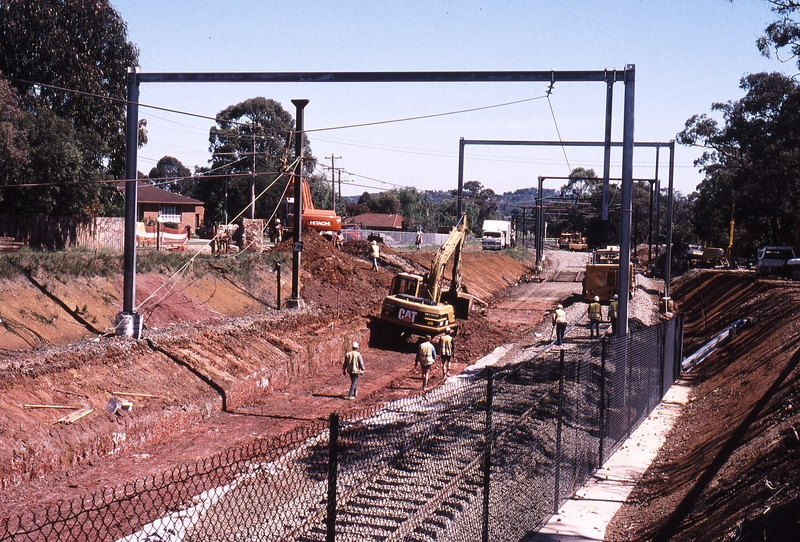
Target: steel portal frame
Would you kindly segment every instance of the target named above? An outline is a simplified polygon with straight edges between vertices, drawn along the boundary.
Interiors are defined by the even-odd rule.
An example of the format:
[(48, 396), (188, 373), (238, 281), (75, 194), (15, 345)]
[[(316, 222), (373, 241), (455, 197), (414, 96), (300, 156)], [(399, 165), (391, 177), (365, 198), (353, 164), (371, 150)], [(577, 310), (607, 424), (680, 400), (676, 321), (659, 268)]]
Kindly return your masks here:
[[(382, 83), (492, 82), (501, 83), (527, 82), (605, 82), (607, 86), (606, 140), (610, 141), (611, 91), (615, 82), (623, 82), (625, 90), (623, 121), (622, 196), (623, 214), (621, 230), (625, 229), (630, 237), (631, 217), (632, 168), (634, 122), (635, 64), (627, 64), (623, 70), (563, 71), (468, 71), (422, 72), (230, 72), (210, 73), (206, 72), (142, 73), (136, 68), (129, 68), (127, 80), (126, 149), (126, 168), (123, 309), (121, 315), (133, 315), (135, 311), (136, 250), (135, 239), (137, 192), (137, 168), (139, 105), (139, 86), (143, 83)], [(624, 253), (625, 262), (619, 264), (628, 266), (630, 258), (629, 253)], [(298, 266), (294, 266), (292, 280), (299, 272)], [(624, 315), (626, 307), (620, 302), (620, 310)], [(302, 126), (298, 127), (302, 141)], [(299, 201), (294, 204), (299, 208)]]
[[(613, 142), (609, 140), (603, 142), (591, 141), (565, 141), (543, 140), (539, 141), (517, 140), (468, 140), (461, 138), (459, 142), (458, 197), (458, 216), (462, 211), (462, 195), (465, 146), (470, 145), (499, 146), (551, 146), (574, 147), (596, 147), (603, 146), (606, 150), (604, 157), (604, 169), (602, 203), (602, 219), (606, 220), (608, 216), (608, 189), (610, 169), (610, 147), (625, 147), (625, 142)], [(655, 148), (657, 153), (660, 148), (667, 147), (670, 152), (668, 180), (669, 178), (666, 240), (665, 298), (669, 298), (671, 252), (675, 140), (667, 142), (634, 142), (632, 147)], [(627, 269), (630, 263), (632, 188), (633, 179), (631, 166), (631, 175), (627, 178), (629, 194), (627, 221), (627, 229), (624, 217), (625, 187), (626, 179), (623, 168), (622, 182), (623, 186), (623, 217), (620, 227), (620, 271), (618, 275), (618, 292), (628, 292), (630, 285), (629, 273), (623, 273), (621, 269)], [(539, 176), (536, 227), (536, 259), (537, 267), (541, 265), (543, 242), (541, 238), (543, 227), (543, 181), (547, 178), (562, 178), (564, 177)], [(627, 335), (628, 323), (628, 296), (620, 296), (617, 335)], [(658, 153), (656, 159), (656, 175), (654, 181), (656, 185), (656, 193), (660, 191), (658, 175)], [(606, 117), (607, 126), (606, 135), (610, 134), (610, 116)], [(622, 253), (628, 254), (624, 268)]]

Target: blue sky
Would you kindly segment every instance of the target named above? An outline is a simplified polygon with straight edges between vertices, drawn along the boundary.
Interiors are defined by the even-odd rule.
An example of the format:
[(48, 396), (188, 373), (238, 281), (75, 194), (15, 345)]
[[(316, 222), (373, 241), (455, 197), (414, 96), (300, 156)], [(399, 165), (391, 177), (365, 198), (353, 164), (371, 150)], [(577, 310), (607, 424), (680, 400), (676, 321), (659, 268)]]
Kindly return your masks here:
[[(288, 72), (343, 71), (582, 70), (622, 69), (628, 64), (636, 64), (635, 141), (670, 141), (692, 114), (710, 113), (711, 103), (740, 99), (739, 81), (743, 75), (767, 70), (795, 74), (796, 65), (762, 57), (754, 42), (774, 16), (763, 0), (522, 1), (308, 1), (193, 1), (111, 0), (128, 26), (128, 38), (139, 48), (141, 72), (212, 72), (235, 71)], [(351, 195), (403, 186), (421, 189), (454, 189), (458, 181), (458, 139), (559, 140), (602, 140), (604, 130), (605, 85), (601, 83), (557, 83), (547, 101), (547, 83), (398, 84), (146, 84), (141, 86), (140, 102), (208, 116), (255, 95), (275, 99), (294, 116), (293, 98), (310, 99), (304, 115), (312, 149), (320, 164), (342, 166), (343, 194)], [(566, 176), (573, 167), (586, 167), (602, 174), (602, 149), (519, 147), (467, 147), (464, 176), (500, 193), (537, 185), (537, 176)], [(175, 156), (188, 167), (209, 165), (208, 134), (213, 121), (142, 108), (139, 116), (147, 118), (150, 143), (140, 151), (138, 169), (146, 173), (165, 155)], [(692, 164), (700, 149), (677, 147), (674, 187), (687, 195), (703, 178)], [(454, 115), (368, 127), (332, 130), (324, 128), (463, 110), (524, 100), (519, 104)], [(651, 178), (655, 175), (655, 151), (638, 148), (634, 155), (634, 177)], [(622, 140), (623, 84), (614, 85), (614, 140)], [(668, 152), (661, 150), (658, 175), (666, 187)], [(620, 176), (621, 150), (612, 154), (612, 176)], [(552, 180), (544, 186), (557, 189), (564, 182)]]

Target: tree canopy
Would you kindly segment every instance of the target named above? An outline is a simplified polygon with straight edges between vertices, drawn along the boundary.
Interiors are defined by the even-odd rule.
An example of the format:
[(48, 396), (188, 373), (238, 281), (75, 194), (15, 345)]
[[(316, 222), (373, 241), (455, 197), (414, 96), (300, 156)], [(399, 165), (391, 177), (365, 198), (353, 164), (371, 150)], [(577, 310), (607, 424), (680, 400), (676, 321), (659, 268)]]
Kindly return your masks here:
[[(74, 184), (123, 175), (125, 150), (124, 139), (126, 69), (137, 65), (138, 51), (127, 39), (125, 24), (107, 0), (77, 0), (66, 2), (59, 0), (6, 0), (0, 4), (0, 69), (16, 91), (19, 108), (27, 117), (27, 121), (13, 125), (16, 142), (27, 140), (30, 161), (29, 166), (3, 171), (5, 184), (54, 183), (58, 186), (16, 190), (15, 198), (3, 197), (0, 206), (6, 211), (20, 210), (52, 214), (109, 215), (118, 212), (119, 204), (115, 187), (106, 183), (94, 184)], [(20, 143), (16, 150), (23, 152)]]
[[(769, 58), (774, 50), (777, 58), (783, 61), (794, 59), (800, 68), (800, 23), (795, 19), (800, 11), (800, 2), (793, 0), (766, 0), (772, 5), (771, 9), (779, 18), (766, 27), (764, 35), (758, 38), (756, 43), (758, 48), (763, 55)], [(781, 50), (789, 49), (790, 56), (786, 59), (781, 59)]]
[(737, 248), (747, 253), (753, 252), (757, 246), (765, 244), (794, 244), (800, 206), (800, 88), (792, 79), (780, 73), (749, 74), (741, 80), (740, 87), (747, 93), (739, 101), (713, 104), (712, 110), (721, 113), (724, 124), (704, 114), (691, 117), (678, 137), (680, 143), (706, 149), (696, 163), (703, 168), (705, 178), (698, 188), (698, 195), (695, 202), (695, 229), (703, 239), (726, 245), (729, 224), (732, 216), (736, 223)]
[(148, 177), (151, 184), (157, 184), (163, 189), (185, 195), (191, 195), (193, 182), (193, 179), (189, 178), (191, 174), (190, 170), (185, 166), (177, 158), (170, 156), (164, 156), (158, 161), (157, 165), (150, 170)]
[[(212, 154), (211, 175), (225, 176), (196, 181), (192, 196), (207, 203), (206, 218), (211, 222), (223, 220), (226, 200), (228, 217), (235, 216), (250, 206), (251, 196), (250, 185), (251, 179), (254, 174), (256, 196), (264, 191), (281, 173), (293, 170), (294, 154), (293, 132), (295, 128), (292, 116), (275, 100), (256, 96), (218, 112), (215, 125), (209, 131), (209, 150)], [(284, 175), (280, 183), (275, 183), (256, 203), (255, 218), (270, 218), (279, 202), (290, 176)], [(303, 175), (312, 175), (316, 164), (308, 140), (304, 137), (303, 148)]]

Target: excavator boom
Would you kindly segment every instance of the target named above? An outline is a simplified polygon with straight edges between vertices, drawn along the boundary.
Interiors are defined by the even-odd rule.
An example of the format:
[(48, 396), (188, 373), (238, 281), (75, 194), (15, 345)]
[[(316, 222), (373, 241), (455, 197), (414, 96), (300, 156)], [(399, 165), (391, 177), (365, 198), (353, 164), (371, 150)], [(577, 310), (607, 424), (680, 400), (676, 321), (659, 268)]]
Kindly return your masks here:
[[(422, 276), (410, 273), (400, 273), (394, 277), (390, 292), (383, 301), (380, 317), (384, 334), (391, 335), (410, 333), (419, 335), (443, 333), (448, 327), (457, 332), (456, 313), (460, 319), (468, 317), (472, 300), (471, 296), (459, 294), (461, 284), (460, 265), (461, 252), (467, 231), (466, 215), (456, 224), (433, 258), (429, 272)], [(452, 256), (453, 259), (452, 278), (449, 292), (443, 296), (440, 284), (443, 277), (445, 267)]]

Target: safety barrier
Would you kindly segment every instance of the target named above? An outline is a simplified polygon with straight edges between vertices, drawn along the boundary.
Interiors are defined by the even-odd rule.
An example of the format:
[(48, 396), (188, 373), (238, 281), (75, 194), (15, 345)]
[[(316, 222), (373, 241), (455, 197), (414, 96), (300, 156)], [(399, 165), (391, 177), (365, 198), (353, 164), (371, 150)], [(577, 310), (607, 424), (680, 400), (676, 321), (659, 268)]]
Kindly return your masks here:
[(313, 422), (279, 438), (265, 439), (162, 474), (17, 517), (0, 519), (0, 540), (61, 541), (71, 540), (137, 542), (164, 540), (201, 541), (287, 541), (432, 540), (455, 541), (521, 540), (533, 533), (580, 487), (656, 406), (680, 372), (682, 319), (678, 317), (622, 337), (592, 341), (575, 329), (566, 348), (547, 348), (535, 357), (517, 365), (460, 376), (421, 395), (373, 407), (345, 419), (333, 413), (327, 422)]

